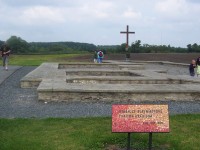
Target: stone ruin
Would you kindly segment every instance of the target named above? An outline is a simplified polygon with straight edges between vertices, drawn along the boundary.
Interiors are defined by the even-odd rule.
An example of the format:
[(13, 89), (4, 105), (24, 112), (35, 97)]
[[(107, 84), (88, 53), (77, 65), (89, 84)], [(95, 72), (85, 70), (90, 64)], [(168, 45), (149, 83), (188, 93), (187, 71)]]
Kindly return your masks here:
[(54, 101), (58, 102), (62, 101), (69, 102), (97, 102), (122, 103), (134, 101), (164, 101), (168, 100), (185, 101), (191, 101), (200, 100), (200, 78), (194, 78), (187, 75), (171, 75), (164, 69), (150, 69), (146, 67), (146, 64), (181, 66), (188, 70), (188, 64), (181, 64), (166, 62), (130, 62), (108, 61), (105, 63), (100, 64), (88, 63), (44, 63), (21, 79), (21, 88), (37, 88), (38, 100), (47, 102)]

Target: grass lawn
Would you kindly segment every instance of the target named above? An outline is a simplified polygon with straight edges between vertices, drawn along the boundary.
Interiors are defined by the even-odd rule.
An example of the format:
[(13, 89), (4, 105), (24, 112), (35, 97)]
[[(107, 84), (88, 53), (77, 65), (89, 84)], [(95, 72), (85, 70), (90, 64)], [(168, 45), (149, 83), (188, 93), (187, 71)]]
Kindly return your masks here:
[(9, 59), (9, 65), (27, 66), (37, 66), (44, 62), (66, 62), (73, 61), (73, 58), (84, 55), (86, 54), (55, 54), (53, 55), (11, 55)]
[[(111, 118), (91, 118), (69, 119), (56, 119), (51, 118), (47, 119), (0, 119), (0, 149), (3, 150), (103, 150), (105, 149), (112, 150), (117, 147), (126, 148), (126, 142), (127, 134), (123, 133), (121, 134), (115, 133), (111, 133)], [(200, 150), (200, 114), (194, 114), (192, 115), (182, 115), (170, 116), (170, 133), (153, 133), (153, 142), (154, 150)], [(148, 138), (148, 134), (132, 134), (133, 142), (135, 148), (142, 147), (142, 148), (147, 147)]]

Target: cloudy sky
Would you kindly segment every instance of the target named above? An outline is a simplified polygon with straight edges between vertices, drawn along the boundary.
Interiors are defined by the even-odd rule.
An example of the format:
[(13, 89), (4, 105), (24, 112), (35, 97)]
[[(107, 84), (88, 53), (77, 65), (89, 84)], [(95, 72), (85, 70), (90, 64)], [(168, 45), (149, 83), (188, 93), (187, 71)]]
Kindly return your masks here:
[(10, 36), (15, 35), (24, 39), (29, 42), (38, 41), (46, 42), (57, 41), (68, 41), (92, 43), (98, 45), (111, 45), (124, 43), (126, 39), (125, 35), (120, 34), (120, 31), (126, 30), (126, 25), (129, 25), (130, 30), (137, 33), (134, 35), (130, 35), (130, 43), (131, 43), (137, 40), (141, 40), (143, 44), (154, 44), (159, 45), (161, 44), (184, 47), (189, 43), (193, 44), (194, 43), (200, 44), (200, 0), (0, 0), (0, 40), (7, 40)]

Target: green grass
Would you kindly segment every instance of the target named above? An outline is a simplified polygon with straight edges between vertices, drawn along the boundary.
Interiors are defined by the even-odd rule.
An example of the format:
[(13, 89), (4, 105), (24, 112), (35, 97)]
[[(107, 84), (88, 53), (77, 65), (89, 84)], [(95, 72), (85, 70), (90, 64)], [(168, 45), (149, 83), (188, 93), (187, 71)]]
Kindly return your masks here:
[[(69, 119), (54, 119), (0, 119), (0, 149), (3, 150), (70, 150), (102, 150), (107, 148), (105, 147), (126, 147), (126, 142), (127, 134), (123, 133), (111, 133), (111, 118), (91, 118)], [(153, 144), (156, 148), (154, 149), (185, 150), (199, 150), (200, 132), (200, 114), (196, 114), (192, 115), (178, 115), (170, 117), (170, 133), (153, 133)], [(148, 134), (134, 134), (133, 132), (132, 137), (134, 142), (134, 147), (146, 147), (148, 140)]]
[(73, 58), (81, 55), (85, 55), (83, 54), (56, 54), (54, 55), (11, 55), (9, 58), (9, 65), (27, 66), (37, 66), (44, 62), (66, 62), (73, 61)]

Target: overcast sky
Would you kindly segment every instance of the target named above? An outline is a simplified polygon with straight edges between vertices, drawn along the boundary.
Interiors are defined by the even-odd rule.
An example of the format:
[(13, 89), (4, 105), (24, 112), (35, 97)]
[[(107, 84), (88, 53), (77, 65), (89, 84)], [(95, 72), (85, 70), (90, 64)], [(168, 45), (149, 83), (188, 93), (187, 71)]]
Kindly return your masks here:
[(143, 44), (169, 45), (179, 47), (186, 47), (186, 45), (195, 43), (200, 44), (199, 40), (200, 38), (200, 0), (0, 0), (0, 40), (6, 40), (13, 35), (20, 37), (29, 42), (38, 41), (44, 42), (59, 41), (68, 41), (92, 43), (96, 45), (112, 45), (125, 43), (126, 39), (125, 35), (120, 34), (120, 31), (126, 30), (126, 25), (129, 25), (129, 29), (137, 33), (134, 35), (130, 35), (129, 42), (131, 43), (137, 40), (141, 40)]

